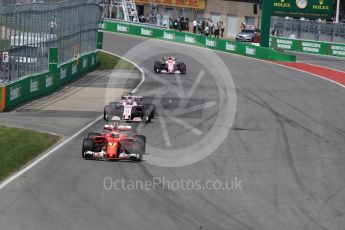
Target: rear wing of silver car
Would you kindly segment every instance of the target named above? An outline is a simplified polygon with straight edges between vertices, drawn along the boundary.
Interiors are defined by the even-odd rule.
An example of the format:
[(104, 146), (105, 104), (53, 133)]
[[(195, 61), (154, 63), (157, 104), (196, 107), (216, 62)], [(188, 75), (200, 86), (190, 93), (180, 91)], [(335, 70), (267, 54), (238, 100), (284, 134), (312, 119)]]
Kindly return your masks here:
[(170, 58), (174, 61), (176, 61), (176, 57), (172, 56), (163, 56), (162, 59), (163, 60), (165, 61), (169, 59), (167, 58)]
[(130, 97), (131, 97), (137, 100), (137, 99), (141, 100), (139, 99), (143, 99), (143, 96), (139, 96), (127, 95), (123, 95), (122, 98), (122, 100), (126, 100)]
[(124, 95), (123, 97), (122, 95), (122, 100), (126, 100), (130, 98), (130, 97), (134, 99), (135, 99), (135, 100), (139, 105), (143, 100), (143, 96), (138, 96)]

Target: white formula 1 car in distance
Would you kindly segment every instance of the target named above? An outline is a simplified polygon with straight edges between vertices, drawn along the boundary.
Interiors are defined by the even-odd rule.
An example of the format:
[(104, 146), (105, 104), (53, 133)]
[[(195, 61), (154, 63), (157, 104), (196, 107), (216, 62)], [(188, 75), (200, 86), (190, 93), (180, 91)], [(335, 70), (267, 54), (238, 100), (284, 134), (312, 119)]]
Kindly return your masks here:
[(181, 62), (177, 62), (175, 57), (173, 56), (167, 56), (169, 57), (164, 57), (163, 56), (162, 61), (155, 61), (154, 64), (154, 71), (157, 73), (175, 73), (186, 74), (186, 67), (185, 63)]
[(122, 100), (118, 102), (111, 102), (104, 107), (104, 121), (130, 121), (139, 122), (143, 121), (145, 123), (151, 122), (154, 117), (156, 107), (152, 104), (145, 104), (142, 96), (134, 96), (131, 94), (127, 94), (129, 95), (122, 96)]

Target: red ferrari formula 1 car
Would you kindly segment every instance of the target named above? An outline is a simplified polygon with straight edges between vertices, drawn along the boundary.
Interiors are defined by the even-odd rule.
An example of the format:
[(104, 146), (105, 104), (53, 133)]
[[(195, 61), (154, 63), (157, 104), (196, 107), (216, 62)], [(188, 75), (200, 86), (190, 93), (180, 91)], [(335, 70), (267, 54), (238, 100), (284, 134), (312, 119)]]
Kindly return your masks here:
[(108, 124), (103, 127), (109, 133), (89, 133), (87, 138), (83, 139), (82, 152), (82, 157), (85, 159), (112, 160), (120, 160), (137, 161), (141, 161), (144, 153), (145, 153), (146, 141), (145, 136), (141, 135), (134, 135), (131, 137), (125, 133), (131, 130), (131, 126), (123, 126), (116, 124)]

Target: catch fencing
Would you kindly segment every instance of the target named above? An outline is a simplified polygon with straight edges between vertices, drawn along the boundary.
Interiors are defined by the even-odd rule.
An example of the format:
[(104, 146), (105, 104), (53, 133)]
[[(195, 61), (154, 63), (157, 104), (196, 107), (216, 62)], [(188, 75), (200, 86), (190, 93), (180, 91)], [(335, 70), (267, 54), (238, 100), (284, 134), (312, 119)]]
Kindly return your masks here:
[(89, 53), (95, 52), (97, 48), (97, 37), (98, 25), (101, 14), (99, 4), (101, 0), (71, 0), (67, 1), (55, 0), (44, 0), (39, 1), (23, 0), (19, 1), (13, 0), (7, 0), (0, 2), (0, 49), (2, 56), (0, 66), (0, 82), (7, 83), (20, 79), (24, 77), (48, 71), (48, 60), (49, 48), (53, 47), (58, 48), (58, 65), (61, 65)]
[(345, 44), (345, 23), (335, 23), (319, 21), (311, 20), (305, 20), (285, 18), (272, 17), (271, 24), (271, 34), (278, 37), (282, 37), (289, 38), (292, 33), (294, 33), (297, 39), (304, 40), (316, 41), (325, 42), (340, 43)]

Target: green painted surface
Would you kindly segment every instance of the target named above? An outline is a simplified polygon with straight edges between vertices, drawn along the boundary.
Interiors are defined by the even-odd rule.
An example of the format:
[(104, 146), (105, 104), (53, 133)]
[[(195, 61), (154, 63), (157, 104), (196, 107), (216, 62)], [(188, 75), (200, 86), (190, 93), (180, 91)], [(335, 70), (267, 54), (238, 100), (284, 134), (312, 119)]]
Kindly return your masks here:
[(58, 64), (58, 48), (49, 48), (49, 71), (53, 72), (56, 71)]
[(97, 49), (102, 49), (103, 47), (103, 32), (99, 31), (98, 33), (97, 42)]
[(270, 1), (264, 0), (263, 0), (262, 7), (262, 18), (261, 22), (260, 41), (260, 46), (265, 47), (269, 47), (270, 26), (271, 22), (272, 10), (272, 4)]

